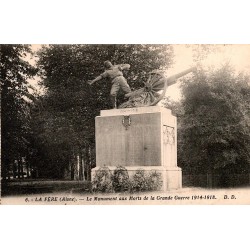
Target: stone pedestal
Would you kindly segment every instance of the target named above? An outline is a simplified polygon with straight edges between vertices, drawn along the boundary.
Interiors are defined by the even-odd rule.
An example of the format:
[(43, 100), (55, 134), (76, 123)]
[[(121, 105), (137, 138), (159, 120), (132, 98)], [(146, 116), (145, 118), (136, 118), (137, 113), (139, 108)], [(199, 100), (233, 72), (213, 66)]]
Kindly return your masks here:
[(163, 190), (176, 189), (181, 188), (182, 184), (182, 174), (181, 169), (177, 167), (177, 145), (176, 118), (172, 115), (170, 110), (156, 106), (144, 107), (107, 110), (102, 110), (100, 116), (96, 117), (95, 123), (96, 143), (96, 168), (92, 169), (92, 176), (94, 176), (96, 171), (101, 167), (106, 166), (113, 172), (117, 166), (122, 166), (126, 168), (131, 177), (137, 169), (143, 169), (147, 171), (155, 170), (161, 173), (163, 178)]

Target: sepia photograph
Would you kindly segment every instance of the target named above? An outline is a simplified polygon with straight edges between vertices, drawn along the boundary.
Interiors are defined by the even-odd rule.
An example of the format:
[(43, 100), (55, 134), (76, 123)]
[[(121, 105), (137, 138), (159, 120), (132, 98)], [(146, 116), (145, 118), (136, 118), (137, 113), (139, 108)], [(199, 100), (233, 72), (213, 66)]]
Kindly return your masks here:
[(0, 209), (0, 242), (3, 249), (15, 248), (28, 250), (61, 249), (163, 249), (245, 249), (249, 244), (248, 239), (250, 192), (250, 62), (249, 10), (246, 0), (230, 1), (167, 0), (147, 1), (116, 1), (112, 0), (72, 1), (22, 1), (10, 0), (1, 2), (0, 68), (1, 102), (0, 112), (1, 124)]
[(250, 45), (244, 44), (1, 44), (1, 204), (50, 205), (208, 205), (237, 205), (250, 204)]

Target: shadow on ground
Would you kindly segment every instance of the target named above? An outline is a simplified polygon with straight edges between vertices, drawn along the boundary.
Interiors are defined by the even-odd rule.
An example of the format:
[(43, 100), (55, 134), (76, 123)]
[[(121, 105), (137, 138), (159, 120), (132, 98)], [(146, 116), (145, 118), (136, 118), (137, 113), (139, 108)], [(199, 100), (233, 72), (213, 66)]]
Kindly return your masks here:
[(3, 196), (20, 195), (25, 195), (51, 193), (56, 193), (60, 192), (65, 193), (87, 193), (91, 192), (91, 183), (87, 181), (72, 181), (50, 180), (30, 180), (20, 181), (14, 180), (16, 181), (2, 181), (1, 186), (1, 195)]

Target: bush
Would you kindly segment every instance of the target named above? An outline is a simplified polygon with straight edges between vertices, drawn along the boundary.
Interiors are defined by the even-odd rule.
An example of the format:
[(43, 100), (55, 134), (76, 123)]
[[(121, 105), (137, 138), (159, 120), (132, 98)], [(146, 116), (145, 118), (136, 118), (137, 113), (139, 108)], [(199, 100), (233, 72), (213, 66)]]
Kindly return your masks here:
[(156, 171), (157, 170), (151, 170), (148, 176), (147, 177), (147, 183), (148, 191), (156, 191), (161, 190), (163, 183), (162, 175), (161, 173)]
[(115, 192), (121, 192), (128, 191), (130, 186), (130, 184), (128, 172), (126, 168), (121, 166), (118, 166), (115, 170), (113, 176), (112, 181), (113, 179), (113, 187)]
[(137, 169), (132, 177), (133, 178), (129, 178), (128, 172), (126, 168), (119, 165), (114, 171), (113, 175), (108, 167), (103, 167), (96, 171), (92, 185), (92, 192), (98, 192), (109, 193), (114, 191), (117, 192), (124, 192), (128, 191), (132, 193), (135, 192), (156, 191), (161, 189), (163, 182), (162, 176), (161, 172), (155, 170), (151, 170), (148, 175), (147, 175), (145, 170), (141, 169)]
[(146, 191), (148, 190), (147, 185), (147, 179), (145, 174), (145, 170), (141, 169), (137, 169), (133, 177), (132, 178), (130, 185), (130, 191), (133, 192), (139, 192)]
[(113, 191), (112, 180), (112, 176), (111, 172), (108, 167), (101, 167), (101, 168), (97, 170), (92, 183), (92, 188), (93, 192), (103, 192), (108, 193)]

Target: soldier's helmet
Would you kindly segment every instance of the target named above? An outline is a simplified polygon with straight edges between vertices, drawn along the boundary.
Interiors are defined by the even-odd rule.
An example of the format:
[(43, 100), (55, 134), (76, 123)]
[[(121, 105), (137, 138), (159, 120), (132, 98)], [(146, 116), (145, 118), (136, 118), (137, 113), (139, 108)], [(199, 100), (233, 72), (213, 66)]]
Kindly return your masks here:
[(107, 60), (107, 61), (104, 62), (104, 67), (107, 69), (111, 68), (113, 66), (111, 62)]

